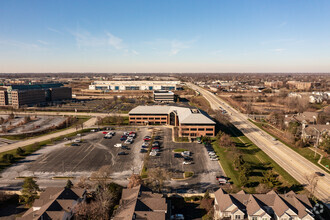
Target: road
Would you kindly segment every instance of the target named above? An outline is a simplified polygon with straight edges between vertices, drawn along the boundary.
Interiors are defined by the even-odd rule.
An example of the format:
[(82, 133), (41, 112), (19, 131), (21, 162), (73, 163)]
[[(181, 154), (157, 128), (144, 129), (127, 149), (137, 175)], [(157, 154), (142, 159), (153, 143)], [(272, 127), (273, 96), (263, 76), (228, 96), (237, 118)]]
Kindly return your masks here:
[(207, 99), (213, 109), (218, 110), (220, 106), (227, 111), (231, 123), (233, 124), (247, 137), (257, 146), (262, 150), (301, 184), (308, 186), (308, 183), (306, 179), (306, 175), (313, 175), (317, 172), (325, 173), (325, 176), (319, 178), (314, 195), (319, 199), (326, 203), (330, 203), (330, 175), (319, 167), (314, 164), (299, 154), (280, 142), (275, 140), (268, 134), (249, 121), (247, 116), (239, 112), (230, 106), (214, 94), (200, 87), (188, 82), (188, 86), (197, 91)]
[[(36, 138), (29, 139), (17, 142), (3, 146), (0, 147), (0, 153), (15, 149), (19, 147), (23, 147), (34, 143), (43, 141), (48, 140), (52, 138), (56, 138), (60, 136), (75, 132), (77, 131), (76, 128), (71, 128), (58, 132), (46, 135), (41, 136)], [(92, 125), (95, 125), (97, 118), (95, 117), (93, 117), (91, 118), (85, 122), (84, 121), (83, 127), (85, 128), (89, 128), (94, 126)], [(80, 130), (81, 130), (81, 128), (77, 129)]]
[(63, 112), (41, 111), (0, 111), (0, 114), (10, 114), (12, 113), (20, 115), (39, 115), (66, 116), (86, 116), (97, 117), (116, 116), (128, 116), (128, 114), (120, 113), (98, 113), (80, 112)]

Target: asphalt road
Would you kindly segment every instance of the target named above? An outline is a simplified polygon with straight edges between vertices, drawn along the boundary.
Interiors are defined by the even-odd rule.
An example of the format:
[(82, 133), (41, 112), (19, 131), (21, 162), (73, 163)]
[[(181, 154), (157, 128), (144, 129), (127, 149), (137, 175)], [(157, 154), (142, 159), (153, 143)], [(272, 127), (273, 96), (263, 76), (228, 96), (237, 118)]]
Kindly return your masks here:
[(210, 92), (190, 83), (188, 85), (193, 89), (200, 92), (209, 102), (213, 109), (218, 110), (220, 106), (227, 111), (231, 122), (246, 136), (277, 163), (299, 182), (304, 185), (309, 185), (306, 179), (306, 175), (313, 175), (317, 172), (325, 173), (325, 176), (319, 178), (314, 195), (319, 199), (328, 204), (330, 200), (330, 175), (322, 169), (317, 166), (285, 145), (278, 141), (274, 141), (272, 137), (249, 121), (247, 116), (237, 111), (222, 100)]

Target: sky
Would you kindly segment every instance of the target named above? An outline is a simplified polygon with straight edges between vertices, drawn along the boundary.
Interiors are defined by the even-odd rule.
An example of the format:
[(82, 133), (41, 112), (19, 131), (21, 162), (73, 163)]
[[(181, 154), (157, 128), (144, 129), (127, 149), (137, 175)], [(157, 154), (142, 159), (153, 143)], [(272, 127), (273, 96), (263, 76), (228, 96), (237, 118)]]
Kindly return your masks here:
[(129, 0), (112, 1), (58, 0), (12, 0), (8, 1), (0, 1), (0, 73), (21, 72), (79, 72), (112, 73), (145, 72), (152, 73), (171, 72), (175, 73), (186, 72), (194, 72), (198, 73), (215, 72), (330, 72), (330, 0), (227, 0)]

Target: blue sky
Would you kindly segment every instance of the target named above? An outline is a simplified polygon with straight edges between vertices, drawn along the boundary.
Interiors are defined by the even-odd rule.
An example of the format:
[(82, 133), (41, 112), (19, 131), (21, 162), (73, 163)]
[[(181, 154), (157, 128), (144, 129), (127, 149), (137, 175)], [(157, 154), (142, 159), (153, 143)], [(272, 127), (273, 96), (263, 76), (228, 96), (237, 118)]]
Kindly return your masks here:
[(0, 1), (0, 72), (330, 72), (330, 1), (281, 0), (243, 0), (239, 1), (177, 0), (170, 1), (160, 0), (146, 1), (142, 0), (98, 1), (68, 0), (62, 1), (38, 0)]

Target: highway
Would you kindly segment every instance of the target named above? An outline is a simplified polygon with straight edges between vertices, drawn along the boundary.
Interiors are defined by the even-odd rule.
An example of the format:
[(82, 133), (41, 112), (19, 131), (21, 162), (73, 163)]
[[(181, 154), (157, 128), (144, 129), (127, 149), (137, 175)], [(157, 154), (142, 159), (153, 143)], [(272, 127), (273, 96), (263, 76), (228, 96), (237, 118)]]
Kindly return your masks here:
[(325, 171), (308, 160), (285, 145), (280, 142), (275, 140), (268, 134), (249, 121), (247, 116), (239, 112), (230, 106), (214, 94), (200, 87), (190, 83), (187, 83), (188, 86), (197, 91), (207, 99), (213, 109), (218, 111), (220, 106), (227, 111), (231, 123), (236, 126), (239, 130), (278, 164), (300, 183), (307, 186), (308, 184), (306, 179), (306, 175), (313, 175), (317, 172), (325, 173), (325, 176), (319, 177), (318, 183), (316, 187), (314, 195), (319, 199), (326, 203), (330, 203), (330, 175)]

